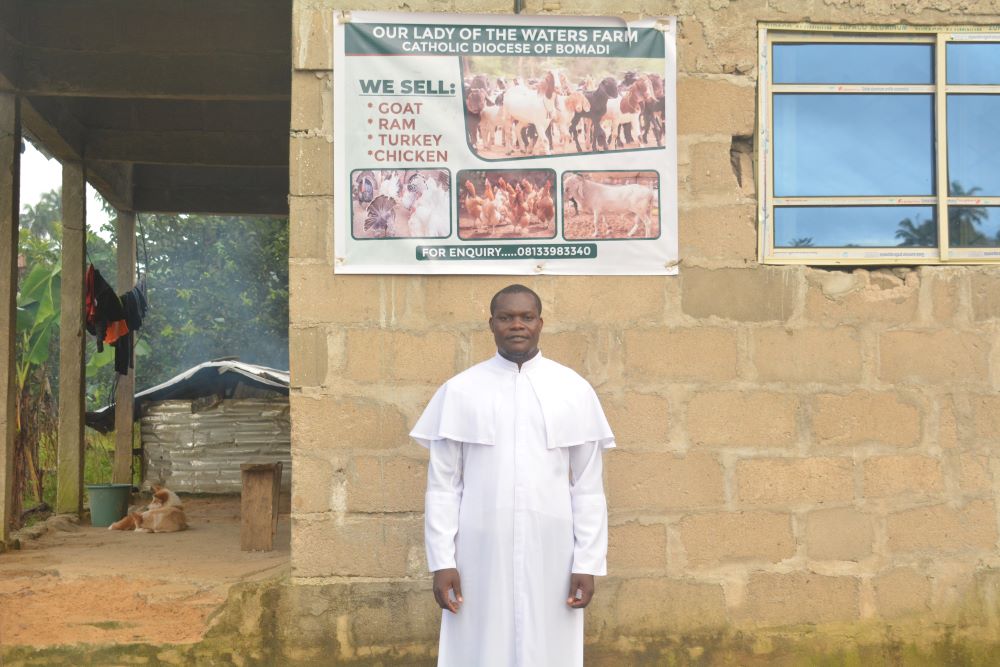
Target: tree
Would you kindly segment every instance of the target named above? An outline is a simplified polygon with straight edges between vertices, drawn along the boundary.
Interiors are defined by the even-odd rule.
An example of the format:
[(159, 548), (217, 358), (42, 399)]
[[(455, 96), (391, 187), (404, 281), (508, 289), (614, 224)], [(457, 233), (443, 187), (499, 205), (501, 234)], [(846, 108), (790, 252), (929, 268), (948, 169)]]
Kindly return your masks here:
[[(985, 235), (977, 229), (988, 216), (986, 206), (958, 206), (952, 205), (948, 207), (949, 215), (949, 244), (958, 247), (973, 247), (990, 245), (989, 241)], [(981, 191), (981, 187), (973, 187), (967, 191), (956, 181), (952, 181), (949, 194), (955, 197), (975, 197), (977, 193)]]
[(920, 217), (916, 215), (916, 223), (909, 218), (905, 218), (899, 222), (894, 236), (901, 240), (898, 247), (933, 247), (937, 245), (937, 226), (934, 218), (921, 222)]
[[(160, 383), (192, 365), (223, 356), (235, 356), (247, 362), (288, 368), (288, 231), (286, 219), (180, 215), (140, 214), (138, 243), (140, 272), (146, 276), (150, 309), (137, 336), (151, 352), (136, 367), (138, 389)], [(45, 223), (61, 210), (59, 191), (51, 191), (35, 206), (26, 206), (22, 226), (27, 230), (51, 230), (23, 234), (22, 247), (30, 247), (29, 266), (39, 261), (51, 265), (58, 263), (61, 225)], [(88, 257), (111, 283), (115, 268), (115, 229), (110, 224), (102, 231), (110, 240), (88, 233)], [(111, 400), (110, 392), (113, 378), (109, 368), (100, 372), (109, 357), (95, 361), (96, 347), (88, 345), (91, 361), (87, 389), (89, 407), (97, 407)]]
[[(45, 194), (36, 206), (27, 205), (21, 215), (18, 251), (25, 268), (18, 285), (16, 330), (15, 393), (16, 420), (13, 486), (15, 490), (13, 512), (15, 527), (20, 524), (22, 503), (32, 498), (41, 506), (46, 502), (46, 475), (55, 463), (57, 419), (59, 324), (60, 313), (61, 207), (59, 192), (55, 190)], [(114, 248), (94, 233), (88, 233), (87, 241), (88, 255), (101, 263), (113, 261)], [(87, 394), (100, 400), (107, 400), (107, 391), (99, 375), (92, 371), (87, 374)]]
[(288, 368), (288, 228), (286, 219), (144, 214), (140, 216), (139, 254), (141, 267), (148, 280), (149, 313), (139, 334), (148, 343), (152, 353), (137, 365), (137, 387), (148, 387), (163, 381), (193, 365), (219, 357), (235, 356), (244, 361), (280, 368)]
[(42, 503), (44, 482), (43, 447), (52, 446), (56, 431), (55, 404), (50, 378), (57, 373), (57, 364), (54, 360), (60, 312), (59, 307), (59, 267), (38, 262), (28, 273), (21, 283), (17, 297), (15, 396), (16, 428), (15, 432), (12, 516), (16, 527), (20, 525), (22, 505), (30, 481), (32, 492), (38, 503)]
[[(220, 357), (233, 356), (247, 362), (287, 369), (288, 365), (288, 226), (285, 218), (150, 214), (137, 215), (137, 244), (140, 276), (145, 276), (150, 311), (136, 337), (149, 351), (136, 366), (136, 389), (151, 387), (196, 364)], [(116, 230), (110, 223), (106, 229), (112, 247), (116, 244)], [(110, 259), (104, 272), (112, 275)]]
[(54, 239), (61, 237), (61, 189), (56, 189), (42, 194), (38, 202), (33, 205), (25, 205), (19, 219), (21, 229), (27, 231), (33, 236)]
[[(983, 206), (948, 205), (948, 223), (949, 245), (957, 247), (971, 247), (991, 245), (990, 240), (977, 229), (988, 217), (987, 207)], [(937, 221), (932, 218), (921, 222), (918, 215), (916, 223), (908, 217), (900, 221), (895, 236), (902, 241), (897, 246), (926, 247), (934, 247), (938, 245)], [(958, 181), (951, 181), (949, 195), (955, 197), (974, 197), (982, 189), (975, 186), (966, 191)]]
[[(150, 309), (138, 335), (137, 356), (148, 350), (136, 365), (138, 389), (161, 382), (195, 364), (220, 356), (237, 356), (245, 361), (288, 368), (288, 229), (286, 219), (143, 214), (139, 216), (140, 273), (147, 278)], [(53, 397), (58, 394), (59, 291), (61, 228), (59, 191), (51, 191), (34, 206), (25, 206), (18, 249), (27, 267), (19, 285), (17, 333), (18, 347), (18, 450), (15, 456), (15, 521), (19, 521), (21, 502), (29, 492), (41, 503), (46, 468), (55, 461), (56, 411)], [(99, 355), (93, 338), (88, 341), (87, 408), (97, 408), (113, 400), (114, 371), (109, 367), (114, 355), (110, 347)], [(101, 230), (109, 240), (88, 232), (87, 257), (113, 284), (116, 263), (113, 225)]]

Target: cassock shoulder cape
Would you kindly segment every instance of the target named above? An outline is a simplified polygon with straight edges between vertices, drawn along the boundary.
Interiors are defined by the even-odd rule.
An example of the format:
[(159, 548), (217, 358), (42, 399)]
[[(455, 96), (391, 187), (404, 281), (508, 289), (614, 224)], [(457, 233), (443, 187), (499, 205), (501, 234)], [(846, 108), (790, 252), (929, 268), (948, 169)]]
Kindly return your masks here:
[[(497, 421), (509, 417), (500, 413), (502, 402), (497, 394), (505, 389), (501, 377), (509, 372), (505, 367), (511, 363), (498, 356), (478, 364), (453, 377), (438, 389), (410, 434), (422, 446), (429, 447), (431, 441), (445, 439), (465, 443), (491, 445), (496, 444)], [(597, 396), (590, 384), (572, 369), (541, 356), (540, 351), (537, 357), (524, 364), (526, 375), (539, 401), (545, 424), (546, 445), (548, 449), (596, 443), (603, 449), (615, 448), (615, 440)]]

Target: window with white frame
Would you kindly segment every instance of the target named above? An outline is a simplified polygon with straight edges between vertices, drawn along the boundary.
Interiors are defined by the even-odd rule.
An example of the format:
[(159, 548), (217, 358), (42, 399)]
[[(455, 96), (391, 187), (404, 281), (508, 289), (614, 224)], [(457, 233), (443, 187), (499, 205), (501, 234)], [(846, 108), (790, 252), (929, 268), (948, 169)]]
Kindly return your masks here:
[(899, 264), (982, 263), (1000, 261), (1000, 32), (984, 32), (982, 28), (907, 27), (896, 30), (770, 24), (761, 26), (758, 147), (759, 239), (761, 261), (768, 263), (841, 264)]

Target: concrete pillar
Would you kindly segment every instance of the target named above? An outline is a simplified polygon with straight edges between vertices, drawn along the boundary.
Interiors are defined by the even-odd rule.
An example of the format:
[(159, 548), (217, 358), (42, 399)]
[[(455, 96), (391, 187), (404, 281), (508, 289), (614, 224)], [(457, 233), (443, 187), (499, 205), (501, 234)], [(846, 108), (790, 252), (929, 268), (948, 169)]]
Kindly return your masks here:
[(62, 209), (63, 238), (62, 246), (59, 403), (57, 491), (56, 512), (82, 514), (82, 493), (84, 461), (85, 358), (84, 297), (86, 225), (85, 218), (86, 185), (83, 164), (66, 162), (63, 166)]
[(0, 392), (4, 404), (0, 412), (0, 553), (8, 541), (13, 507), (14, 441), (16, 430), (15, 395), (16, 391), (15, 373), (16, 355), (15, 343), (16, 323), (17, 265), (19, 203), (19, 177), (21, 137), (20, 120), (20, 99), (13, 95), (0, 94)]
[[(124, 484), (132, 482), (133, 417), (135, 382), (135, 374), (131, 369), (127, 376), (119, 376), (116, 392), (115, 429), (115, 452), (113, 482)], [(136, 258), (135, 213), (130, 211), (119, 211), (116, 220), (117, 246), (117, 293), (122, 294), (134, 287)]]

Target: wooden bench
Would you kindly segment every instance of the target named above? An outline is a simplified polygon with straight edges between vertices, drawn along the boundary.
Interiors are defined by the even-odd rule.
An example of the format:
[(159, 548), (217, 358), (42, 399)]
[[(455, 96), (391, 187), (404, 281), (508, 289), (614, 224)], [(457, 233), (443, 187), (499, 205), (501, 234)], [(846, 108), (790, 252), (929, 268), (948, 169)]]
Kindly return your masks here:
[(272, 551), (277, 527), (278, 507), (282, 470), (282, 462), (276, 463), (245, 463), (240, 466), (242, 483), (241, 502), (241, 528), (240, 533), (242, 551)]

